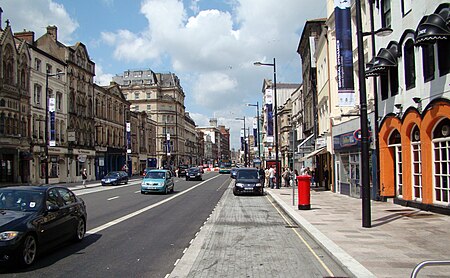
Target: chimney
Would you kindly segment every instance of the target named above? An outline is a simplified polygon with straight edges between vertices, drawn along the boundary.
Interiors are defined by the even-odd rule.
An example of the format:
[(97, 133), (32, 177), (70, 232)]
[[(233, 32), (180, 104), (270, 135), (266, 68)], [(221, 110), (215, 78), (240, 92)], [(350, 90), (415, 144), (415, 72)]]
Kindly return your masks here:
[(49, 34), (55, 42), (56, 40), (57, 42), (57, 28), (54, 24), (53, 26), (48, 26), (47, 29), (47, 34)]
[(14, 37), (18, 38), (19, 39), (24, 40), (30, 44), (33, 44), (34, 42), (34, 37), (35, 35), (33, 31), (26, 31), (25, 28), (23, 32), (14, 33)]

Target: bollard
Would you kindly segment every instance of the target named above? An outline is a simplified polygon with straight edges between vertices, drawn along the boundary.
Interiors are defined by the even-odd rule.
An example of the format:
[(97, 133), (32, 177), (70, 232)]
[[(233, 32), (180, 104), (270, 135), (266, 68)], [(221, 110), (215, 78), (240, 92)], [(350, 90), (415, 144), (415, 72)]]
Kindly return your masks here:
[(307, 175), (297, 176), (298, 188), (298, 209), (301, 210), (308, 210), (311, 208), (310, 203), (310, 190), (311, 176)]

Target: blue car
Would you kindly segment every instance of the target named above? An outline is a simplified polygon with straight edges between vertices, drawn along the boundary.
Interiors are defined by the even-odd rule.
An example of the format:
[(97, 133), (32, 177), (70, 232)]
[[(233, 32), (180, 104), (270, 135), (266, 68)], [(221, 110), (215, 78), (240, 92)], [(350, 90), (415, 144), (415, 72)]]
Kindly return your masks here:
[(163, 193), (167, 194), (174, 191), (174, 185), (173, 176), (171, 171), (162, 169), (160, 170), (152, 170), (148, 171), (146, 175), (143, 179), (141, 185), (141, 194), (152, 193)]

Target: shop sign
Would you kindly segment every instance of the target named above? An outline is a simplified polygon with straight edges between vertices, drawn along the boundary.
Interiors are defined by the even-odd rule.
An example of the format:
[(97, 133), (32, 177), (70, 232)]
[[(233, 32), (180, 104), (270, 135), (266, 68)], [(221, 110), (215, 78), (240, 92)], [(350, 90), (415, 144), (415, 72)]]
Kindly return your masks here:
[(357, 131), (352, 131), (354, 132), (350, 132), (346, 133), (336, 136), (333, 137), (334, 147), (336, 149), (340, 149), (344, 148), (355, 147), (359, 145), (358, 142), (360, 142), (356, 139)]

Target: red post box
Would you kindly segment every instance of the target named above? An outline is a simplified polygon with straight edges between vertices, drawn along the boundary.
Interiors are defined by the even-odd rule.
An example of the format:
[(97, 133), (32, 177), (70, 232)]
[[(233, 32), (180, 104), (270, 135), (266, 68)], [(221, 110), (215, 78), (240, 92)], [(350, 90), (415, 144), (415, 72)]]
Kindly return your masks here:
[(310, 203), (310, 190), (311, 176), (307, 175), (300, 175), (302, 176), (297, 176), (298, 188), (298, 209), (301, 210), (308, 210), (311, 208)]

